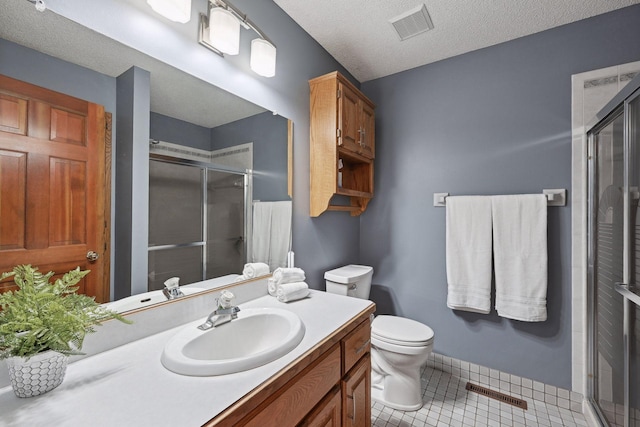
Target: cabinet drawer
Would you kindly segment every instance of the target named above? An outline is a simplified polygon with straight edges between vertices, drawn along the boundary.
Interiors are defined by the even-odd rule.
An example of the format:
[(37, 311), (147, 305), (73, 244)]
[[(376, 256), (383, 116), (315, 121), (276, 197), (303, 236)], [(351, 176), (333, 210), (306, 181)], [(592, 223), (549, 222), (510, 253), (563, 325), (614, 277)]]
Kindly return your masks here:
[(292, 380), (289, 386), (279, 394), (268, 400), (255, 410), (246, 422), (242, 422), (241, 425), (260, 427), (275, 427), (292, 426), (298, 424), (335, 385), (339, 382), (341, 377), (340, 368), (340, 348), (337, 344), (322, 357), (322, 358), (311, 365)]
[(370, 351), (370, 335), (371, 329), (369, 319), (366, 319), (343, 339), (341, 343), (342, 349), (342, 375), (346, 374), (355, 364), (361, 357)]
[(340, 427), (342, 424), (342, 409), (341, 386), (336, 385), (332, 391), (320, 402), (298, 427)]

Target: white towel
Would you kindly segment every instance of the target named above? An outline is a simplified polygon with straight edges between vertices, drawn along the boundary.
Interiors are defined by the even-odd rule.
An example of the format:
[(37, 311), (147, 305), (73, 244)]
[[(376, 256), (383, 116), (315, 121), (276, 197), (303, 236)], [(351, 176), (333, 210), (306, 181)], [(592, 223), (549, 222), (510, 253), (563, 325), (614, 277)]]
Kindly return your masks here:
[(268, 293), (272, 296), (277, 296), (277, 290), (279, 286), (275, 281), (273, 278), (269, 278), (268, 281)]
[(253, 202), (253, 233), (250, 257), (249, 261), (267, 263), (271, 269), (286, 265), (287, 258), (287, 254), (291, 247), (292, 201), (280, 201), (276, 202)]
[(525, 195), (492, 196), (494, 253), (496, 292), (496, 310), (500, 316), (513, 319), (530, 322), (545, 321), (547, 317), (546, 303), (547, 283), (547, 205), (546, 196), (542, 194)]
[(310, 292), (308, 286), (305, 282), (292, 282), (294, 283), (289, 283), (278, 285), (277, 290), (277, 297), (278, 301), (283, 302), (288, 302), (298, 300), (304, 298), (308, 296)]
[(305, 272), (300, 268), (293, 267), (291, 268), (280, 268), (276, 269), (273, 273), (272, 277), (277, 285), (296, 282), (301, 282), (305, 280)]
[(446, 259), (448, 290), (447, 306), (452, 309), (489, 314), (491, 306), (491, 281), (492, 271), (491, 198), (487, 196), (451, 196), (446, 198)]
[(245, 264), (243, 271), (243, 275), (248, 279), (257, 277), (269, 274), (270, 272), (269, 266), (266, 263), (249, 263)]

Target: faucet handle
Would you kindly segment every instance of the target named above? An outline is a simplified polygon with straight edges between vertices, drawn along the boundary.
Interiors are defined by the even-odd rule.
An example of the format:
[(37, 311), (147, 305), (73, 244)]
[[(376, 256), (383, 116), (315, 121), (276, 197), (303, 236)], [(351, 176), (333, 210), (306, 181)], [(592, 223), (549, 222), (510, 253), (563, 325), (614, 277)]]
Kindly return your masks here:
[(223, 290), (220, 294), (219, 298), (215, 301), (218, 307), (223, 309), (227, 309), (232, 307), (232, 300), (235, 299), (235, 295), (231, 292), (227, 290)]

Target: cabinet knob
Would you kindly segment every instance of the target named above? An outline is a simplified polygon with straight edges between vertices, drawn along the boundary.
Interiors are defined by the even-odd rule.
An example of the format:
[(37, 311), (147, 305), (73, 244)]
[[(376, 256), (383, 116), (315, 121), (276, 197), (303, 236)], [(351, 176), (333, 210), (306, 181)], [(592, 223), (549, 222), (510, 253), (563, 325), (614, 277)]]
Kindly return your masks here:
[(86, 257), (90, 262), (94, 262), (99, 258), (99, 254), (94, 251), (88, 251)]

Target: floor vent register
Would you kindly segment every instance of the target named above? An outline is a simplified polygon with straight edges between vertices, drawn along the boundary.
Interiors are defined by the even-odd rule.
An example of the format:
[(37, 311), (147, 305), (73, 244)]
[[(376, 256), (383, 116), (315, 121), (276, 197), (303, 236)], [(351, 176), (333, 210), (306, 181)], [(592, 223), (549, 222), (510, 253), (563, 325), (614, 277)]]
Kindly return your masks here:
[(466, 390), (474, 392), (499, 401), (505, 403), (527, 410), (528, 409), (527, 404), (525, 400), (513, 397), (490, 389), (485, 387), (467, 382), (466, 386)]

